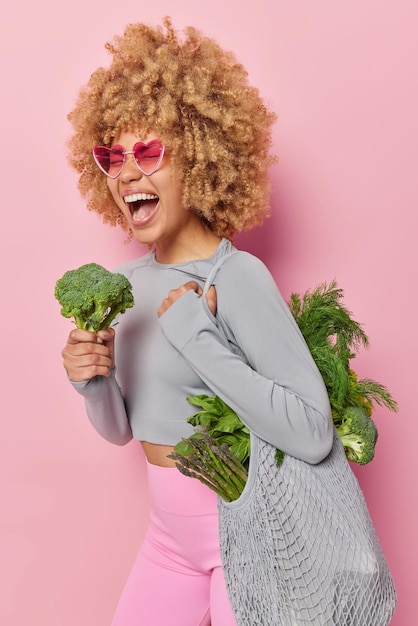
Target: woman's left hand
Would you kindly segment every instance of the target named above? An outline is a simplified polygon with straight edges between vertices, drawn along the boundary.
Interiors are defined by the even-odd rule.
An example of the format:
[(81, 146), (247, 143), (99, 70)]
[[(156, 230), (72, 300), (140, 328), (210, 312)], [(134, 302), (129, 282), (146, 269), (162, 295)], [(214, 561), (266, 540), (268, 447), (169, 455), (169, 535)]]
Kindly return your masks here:
[[(179, 298), (185, 293), (190, 290), (194, 290), (201, 297), (203, 292), (199, 284), (195, 281), (189, 281), (176, 289), (170, 290), (167, 297), (163, 301), (157, 312), (158, 317), (161, 317), (166, 310)], [(214, 286), (211, 286), (206, 295), (209, 308), (213, 315), (216, 315), (217, 305), (217, 301), (216, 290)]]

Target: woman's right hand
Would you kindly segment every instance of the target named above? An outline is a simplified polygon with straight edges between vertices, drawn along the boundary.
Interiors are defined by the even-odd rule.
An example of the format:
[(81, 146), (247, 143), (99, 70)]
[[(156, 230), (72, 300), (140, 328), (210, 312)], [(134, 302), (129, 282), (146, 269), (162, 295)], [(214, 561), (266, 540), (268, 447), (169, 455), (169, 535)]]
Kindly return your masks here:
[(76, 329), (71, 331), (66, 344), (62, 351), (63, 363), (69, 378), (73, 382), (81, 382), (86, 381), (98, 375), (109, 377), (112, 368), (114, 367), (114, 345), (115, 331), (111, 328), (104, 330), (100, 331), (96, 334), (86, 330)]

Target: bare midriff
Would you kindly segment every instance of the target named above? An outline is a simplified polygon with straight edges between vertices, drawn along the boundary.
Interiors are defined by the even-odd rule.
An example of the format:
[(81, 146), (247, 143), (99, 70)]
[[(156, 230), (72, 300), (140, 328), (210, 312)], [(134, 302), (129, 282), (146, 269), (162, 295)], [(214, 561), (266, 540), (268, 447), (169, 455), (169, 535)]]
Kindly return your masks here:
[(149, 442), (141, 441), (142, 445), (148, 461), (149, 463), (163, 467), (175, 467), (175, 461), (166, 457), (173, 451), (174, 447), (166, 445), (154, 444)]

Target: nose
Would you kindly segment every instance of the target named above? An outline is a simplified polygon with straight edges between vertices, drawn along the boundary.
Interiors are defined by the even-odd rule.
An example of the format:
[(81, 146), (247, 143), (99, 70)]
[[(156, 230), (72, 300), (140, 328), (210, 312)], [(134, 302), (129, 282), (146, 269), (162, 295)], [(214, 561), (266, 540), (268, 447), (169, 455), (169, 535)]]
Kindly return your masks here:
[(125, 162), (119, 175), (120, 180), (124, 182), (129, 182), (133, 180), (139, 180), (143, 175), (137, 166), (132, 153), (126, 153), (125, 158)]

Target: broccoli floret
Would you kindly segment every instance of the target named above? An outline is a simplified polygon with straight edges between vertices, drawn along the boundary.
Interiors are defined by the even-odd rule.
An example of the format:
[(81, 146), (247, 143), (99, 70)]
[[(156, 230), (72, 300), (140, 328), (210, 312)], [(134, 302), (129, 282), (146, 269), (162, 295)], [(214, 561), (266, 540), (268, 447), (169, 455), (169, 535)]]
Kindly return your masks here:
[(90, 263), (73, 270), (68, 271), (56, 282), (55, 291), (55, 296), (61, 306), (61, 314), (67, 318), (73, 318), (77, 327), (94, 332), (108, 328), (119, 313), (123, 313), (135, 304), (130, 282), (124, 275), (110, 272), (100, 265), (94, 263)]
[(364, 409), (359, 407), (348, 407), (344, 412), (343, 416), (340, 423), (335, 426), (340, 436), (348, 460), (355, 462), (361, 465), (366, 464), (373, 460), (378, 433), (377, 429), (373, 421)]

